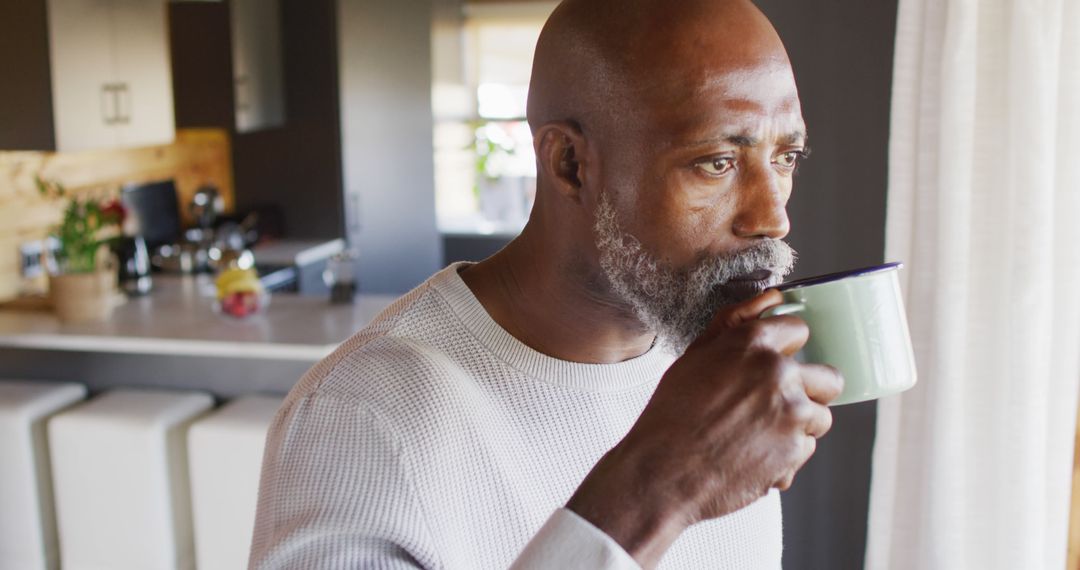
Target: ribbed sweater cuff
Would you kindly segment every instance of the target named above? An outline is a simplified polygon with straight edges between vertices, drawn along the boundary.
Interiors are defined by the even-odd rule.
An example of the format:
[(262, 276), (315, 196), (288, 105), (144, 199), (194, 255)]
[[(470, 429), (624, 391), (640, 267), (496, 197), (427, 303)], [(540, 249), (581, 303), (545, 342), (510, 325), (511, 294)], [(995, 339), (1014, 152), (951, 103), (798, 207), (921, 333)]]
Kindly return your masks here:
[(640, 566), (620, 545), (598, 528), (568, 509), (561, 508), (556, 510), (527, 546), (512, 566), (510, 570), (641, 570)]

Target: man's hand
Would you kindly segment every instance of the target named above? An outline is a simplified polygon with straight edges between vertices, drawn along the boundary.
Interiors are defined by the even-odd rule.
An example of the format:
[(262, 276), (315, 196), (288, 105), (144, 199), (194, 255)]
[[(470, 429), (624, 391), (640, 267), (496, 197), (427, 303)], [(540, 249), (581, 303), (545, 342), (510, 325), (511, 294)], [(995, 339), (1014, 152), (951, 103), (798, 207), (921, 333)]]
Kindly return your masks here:
[(757, 319), (763, 311), (782, 302), (780, 294), (773, 289), (756, 298), (720, 311), (708, 328), (667, 371), (647, 407), (625, 438), (596, 465), (566, 506), (618, 541), (644, 568), (653, 568), (670, 545), (687, 526), (741, 509), (766, 494), (772, 488), (786, 489), (816, 448), (816, 439), (831, 429), (832, 417), (827, 404), (839, 395), (844, 381), (832, 367), (800, 363), (791, 358), (807, 342), (808, 330), (803, 320), (791, 315)]

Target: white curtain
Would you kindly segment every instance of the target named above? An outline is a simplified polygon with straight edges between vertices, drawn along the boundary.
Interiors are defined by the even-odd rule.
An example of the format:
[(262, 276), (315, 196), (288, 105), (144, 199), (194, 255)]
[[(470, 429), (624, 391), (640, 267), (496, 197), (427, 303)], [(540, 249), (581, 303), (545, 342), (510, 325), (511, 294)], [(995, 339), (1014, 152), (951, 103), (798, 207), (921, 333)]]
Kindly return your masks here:
[(920, 379), (910, 392), (880, 401), (874, 456), (866, 565), (869, 570), (1063, 569), (1065, 565), (1073, 448), (1080, 376), (1080, 0), (900, 0), (892, 106), (886, 258), (905, 261), (904, 286)]

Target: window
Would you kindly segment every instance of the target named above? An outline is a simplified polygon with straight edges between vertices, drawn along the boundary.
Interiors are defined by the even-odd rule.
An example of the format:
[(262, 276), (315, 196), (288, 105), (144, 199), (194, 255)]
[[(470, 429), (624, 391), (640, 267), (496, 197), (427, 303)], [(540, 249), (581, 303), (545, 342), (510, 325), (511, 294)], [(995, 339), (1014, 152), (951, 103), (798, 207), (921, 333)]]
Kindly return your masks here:
[(556, 4), (549, 2), (507, 3), (460, 4), (437, 7), (433, 27), (433, 93), (436, 204), (440, 229), (445, 233), (517, 235), (525, 224), (535, 196), (536, 175), (531, 133), (524, 118), (533, 54), (541, 28)]

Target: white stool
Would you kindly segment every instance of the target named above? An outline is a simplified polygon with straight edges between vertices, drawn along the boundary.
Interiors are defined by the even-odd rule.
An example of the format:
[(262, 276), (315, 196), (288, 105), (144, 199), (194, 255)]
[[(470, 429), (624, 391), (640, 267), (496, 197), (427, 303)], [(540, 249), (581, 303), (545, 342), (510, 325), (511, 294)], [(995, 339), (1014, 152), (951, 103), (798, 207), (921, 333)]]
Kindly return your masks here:
[(56, 526), (47, 437), (45, 431), (45, 420), (54, 413), (86, 397), (86, 387), (80, 384), (37, 381), (0, 381), (0, 506), (0, 568), (35, 570), (59, 568)]
[(220, 409), (191, 425), (188, 439), (194, 516), (196, 559), (199, 570), (232, 570), (246, 568), (253, 532), (263, 451), (267, 432), (275, 413), (282, 403), (282, 398), (265, 396), (247, 396), (230, 402)]
[(50, 419), (48, 426), (50, 439), (62, 563), (65, 570), (120, 570), (189, 569), (194, 567), (186, 440), (188, 424), (213, 406), (213, 399), (206, 393), (124, 389), (111, 391)]

